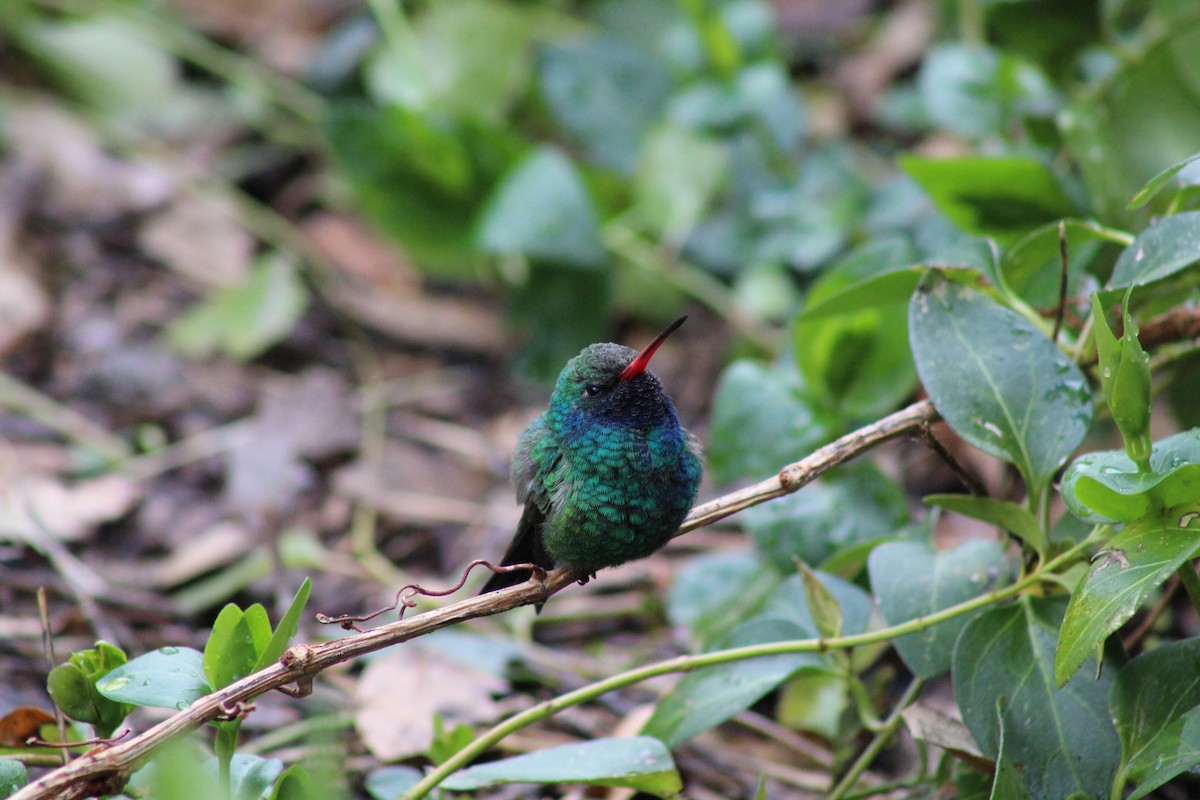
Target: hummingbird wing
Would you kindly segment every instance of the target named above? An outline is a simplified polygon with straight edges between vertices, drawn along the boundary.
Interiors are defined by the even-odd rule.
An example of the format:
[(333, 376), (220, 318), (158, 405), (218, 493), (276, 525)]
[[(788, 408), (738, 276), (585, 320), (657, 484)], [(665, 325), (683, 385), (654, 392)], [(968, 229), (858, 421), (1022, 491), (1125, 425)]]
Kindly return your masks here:
[[(532, 563), (550, 570), (556, 565), (544, 548), (541, 530), (552, 503), (546, 477), (558, 474), (562, 455), (545, 425), (543, 416), (539, 416), (522, 433), (511, 462), (511, 477), (515, 487), (518, 501), (524, 504), (523, 513), (513, 538), (501, 562), (503, 566), (526, 563)], [(529, 579), (529, 572), (494, 573), (480, 593), (486, 593), (522, 583)]]

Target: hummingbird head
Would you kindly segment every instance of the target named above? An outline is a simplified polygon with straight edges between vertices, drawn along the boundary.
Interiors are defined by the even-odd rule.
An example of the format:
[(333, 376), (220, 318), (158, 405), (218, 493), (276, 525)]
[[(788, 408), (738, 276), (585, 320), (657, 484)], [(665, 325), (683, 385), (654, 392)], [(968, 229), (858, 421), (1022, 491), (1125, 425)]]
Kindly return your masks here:
[(557, 382), (551, 405), (571, 410), (583, 417), (652, 422), (670, 407), (659, 380), (646, 369), (652, 357), (664, 340), (687, 320), (685, 316), (675, 321), (640, 351), (613, 343), (591, 344), (565, 366)]

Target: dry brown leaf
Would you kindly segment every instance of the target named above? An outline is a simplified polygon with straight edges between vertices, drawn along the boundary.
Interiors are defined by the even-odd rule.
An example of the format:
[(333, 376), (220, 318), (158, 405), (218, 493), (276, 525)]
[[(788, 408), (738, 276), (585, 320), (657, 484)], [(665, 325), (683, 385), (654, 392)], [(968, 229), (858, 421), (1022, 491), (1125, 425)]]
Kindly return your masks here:
[(55, 722), (54, 715), (36, 706), (19, 706), (0, 718), (0, 746), (7, 747), (24, 747), (28, 739), (39, 735), (40, 726)]
[(447, 728), (496, 718), (500, 710), (492, 695), (507, 690), (507, 682), (493, 674), (474, 668), (437, 651), (410, 643), (370, 662), (364, 671), (356, 691), (356, 728), (367, 748), (382, 761), (390, 761), (425, 752), (433, 740), (433, 715), (439, 714)]
[(216, 196), (181, 196), (167, 208), (146, 222), (140, 231), (139, 243), (146, 253), (160, 260), (173, 270), (205, 287), (213, 288), (236, 284), (246, 279), (250, 272), (255, 245), (255, 239), (238, 224), (232, 204)]
[(139, 497), (138, 487), (133, 481), (118, 475), (110, 474), (69, 484), (53, 476), (21, 473), (15, 470), (0, 473), (0, 540), (9, 539), (23, 541), (40, 539), (43, 530), (59, 540), (79, 540), (98, 525), (123, 516)]

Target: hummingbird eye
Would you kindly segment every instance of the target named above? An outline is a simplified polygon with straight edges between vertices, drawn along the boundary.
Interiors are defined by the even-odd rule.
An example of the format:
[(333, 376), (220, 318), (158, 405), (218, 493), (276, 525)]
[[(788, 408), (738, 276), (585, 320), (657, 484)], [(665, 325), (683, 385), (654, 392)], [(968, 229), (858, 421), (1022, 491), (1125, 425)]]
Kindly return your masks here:
[(595, 384), (587, 384), (584, 388), (585, 394), (589, 397), (595, 397), (601, 394), (602, 388)]

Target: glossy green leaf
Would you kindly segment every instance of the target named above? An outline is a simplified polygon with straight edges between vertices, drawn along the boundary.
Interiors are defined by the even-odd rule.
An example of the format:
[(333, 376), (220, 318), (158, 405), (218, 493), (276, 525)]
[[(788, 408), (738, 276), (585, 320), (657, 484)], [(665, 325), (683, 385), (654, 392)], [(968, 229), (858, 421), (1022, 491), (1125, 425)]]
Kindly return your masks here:
[(635, 168), (642, 134), (653, 121), (659, 119), (670, 92), (670, 82), (659, 63), (649, 54), (614, 37), (598, 36), (546, 47), (540, 53), (537, 64), (538, 78), (546, 105), (561, 128), (584, 145), (591, 159), (604, 166), (627, 172)]
[[(903, 303), (897, 302), (816, 319), (802, 315), (797, 318), (794, 329), (793, 346), (798, 365), (811, 391), (846, 419), (873, 418), (885, 413), (911, 393), (917, 376), (907, 342), (907, 317)], [(905, 239), (882, 239), (861, 247), (823, 273), (810, 290), (805, 302), (806, 309), (882, 270), (900, 268), (913, 262), (916, 254)]]
[(408, 791), (419, 782), (422, 777), (422, 772), (414, 767), (385, 767), (372, 771), (367, 777), (365, 789), (373, 800), (399, 800)]
[[(281, 779), (284, 770), (282, 761), (245, 753), (234, 753), (229, 765), (231, 788), (231, 797), (237, 800), (257, 800), (267, 795), (270, 789), (270, 797), (275, 798), (278, 792), (277, 779)], [(215, 778), (219, 773), (217, 759), (213, 758), (204, 763), (203, 768)], [(310, 796), (309, 800), (319, 800), (314, 796)]]
[(1131, 521), (1139, 519), (1156, 510), (1168, 508), (1189, 502), (1200, 496), (1200, 429), (1192, 429), (1168, 437), (1155, 443), (1149, 459), (1150, 472), (1142, 472), (1123, 450), (1088, 453), (1076, 458), (1064, 473), (1061, 488), (1063, 498), (1073, 514), (1089, 522)]
[(306, 578), (294, 596), (279, 624), (275, 629), (266, 645), (260, 650), (260, 654), (252, 670), (257, 671), (279, 660), (283, 653), (287, 648), (288, 643), (297, 631), (300, 615), (303, 611), (311, 592), (311, 582), (310, 578)]
[(999, 157), (983, 157), (973, 156), (943, 159), (906, 156), (899, 160), (900, 167), (920, 184), (940, 211), (966, 233), (991, 237), (1003, 243), (1015, 241), (1041, 225), (1071, 215), (1074, 210), (1058, 182), (1048, 168), (1035, 159), (1015, 156)]
[[(892, 542), (881, 545), (872, 552), (868, 564), (872, 590), (878, 599), (880, 611), (889, 625), (895, 625), (933, 613), (1000, 587), (1008, 577), (1002, 548), (992, 541), (969, 541), (948, 552), (935, 552), (927, 544), (918, 542)], [(892, 644), (914, 675), (928, 679), (945, 673), (950, 667), (954, 644), (960, 632), (979, 612), (948, 620), (919, 632), (897, 638)]]
[(700, 555), (688, 561), (678, 573), (667, 596), (667, 615), (672, 625), (689, 628), (692, 642), (702, 645), (728, 633), (730, 629), (746, 619), (762, 605), (764, 599), (782, 579), (781, 574), (754, 552), (714, 552)]
[(119, 648), (99, 640), (94, 648), (72, 652), (67, 663), (52, 668), (47, 679), (47, 690), (57, 706), (70, 718), (90, 724), (94, 727), (97, 736), (109, 737), (133, 709), (132, 705), (115, 702), (102, 695), (96, 687), (98, 681), (127, 662), (125, 653)]
[(1131, 199), (1127, 206), (1127, 210), (1135, 210), (1145, 205), (1184, 168), (1200, 159), (1200, 153), (1196, 153), (1164, 169), (1147, 182)]
[[(260, 652), (255, 641), (255, 626), (247, 617), (250, 611), (244, 612), (232, 602), (223, 608), (213, 625), (212, 631), (205, 647), (203, 663), (205, 675), (212, 686), (218, 689), (223, 688), (252, 673)], [(264, 610), (262, 618), (266, 619)], [(269, 636), (269, 622), (267, 632)]]
[(634, 214), (646, 228), (669, 244), (681, 244), (704, 213), (725, 180), (728, 168), (728, 156), (719, 141), (676, 125), (664, 125), (653, 130), (643, 143), (634, 183)]
[(1128, 311), (1130, 295), (1127, 291), (1122, 310), (1123, 332), (1121, 339), (1117, 340), (1110, 330), (1098, 294), (1092, 296), (1092, 315), (1094, 336), (1097, 348), (1102, 387), (1112, 416), (1122, 435), (1127, 455), (1144, 471), (1149, 469), (1148, 461), (1151, 450), (1150, 427), (1151, 399), (1151, 379), (1148, 358), (1137, 337), (1138, 329)]
[(958, 494), (926, 495), (924, 502), (934, 506), (995, 525), (1016, 535), (1040, 554), (1044, 554), (1046, 546), (1046, 535), (1035, 517), (1024, 507), (1008, 501), (1003, 501), (988, 497), (980, 497)]
[(193, 649), (184, 647), (165, 647), (143, 655), (114, 670), (97, 683), (97, 688), (104, 696), (116, 701), (137, 705), (168, 708), (176, 710), (184, 709), (197, 699), (213, 691), (205, 676), (203, 654)]
[[(652, 716), (641, 732), (659, 739), (673, 747), (714, 726), (752, 705), (801, 669), (829, 669), (825, 659), (814, 653), (796, 653), (760, 657), (699, 669), (684, 676), (670, 693), (658, 703)], [(767, 618), (759, 618), (743, 623), (732, 631), (714, 650), (809, 638), (815, 635), (814, 627), (803, 627), (790, 620)]]
[(23, 763), (14, 759), (0, 758), (0, 798), (7, 797), (21, 788), (28, 782), (28, 774)]
[(172, 346), (187, 355), (201, 357), (222, 353), (238, 360), (250, 360), (280, 341), (288, 334), (307, 308), (308, 294), (293, 265), (288, 259), (278, 255), (269, 255), (259, 260), (250, 276), (240, 284), (219, 289), (192, 307), (168, 328), (167, 337)]
[(1200, 260), (1200, 211), (1190, 211), (1166, 217), (1140, 233), (1135, 241), (1120, 254), (1108, 284), (1109, 289), (1138, 286), (1157, 281), (1175, 274)]
[(547, 146), (533, 151), (505, 176), (489, 200), (481, 218), (478, 239), (479, 246), (486, 251), (502, 255), (522, 255), (530, 259), (584, 267), (600, 267), (606, 262), (606, 254), (599, 237), (599, 224), (595, 208), (581, 177), (569, 159), (560, 150)]
[(1182, 772), (1200, 765), (1200, 639), (1192, 638), (1162, 645), (1135, 658), (1119, 671), (1110, 694), (1110, 708), (1122, 746), (1125, 777), (1136, 785), (1128, 800), (1136, 800), (1170, 780)]
[(782, 465), (799, 459), (831, 438), (832, 423), (808, 396), (799, 377), (791, 365), (770, 366), (749, 360), (739, 360), (727, 367), (718, 382), (714, 394), (710, 441), (707, 454), (709, 474), (717, 484), (727, 484), (745, 478), (761, 479), (776, 473)]
[(1133, 615), (1156, 588), (1200, 550), (1200, 522), (1191, 530), (1186, 524), (1195, 517), (1185, 507), (1159, 516), (1149, 517), (1130, 524), (1108, 542), (1107, 547), (1095, 556), (1090, 572), (1072, 594), (1060, 632), (1053, 673), (1059, 685), (1067, 681), (1107, 638)]
[[(1105, 670), (1100, 677), (1078, 675), (1059, 689), (1053, 679), (1053, 652), (1066, 603), (1063, 597), (1033, 598), (1025, 595), (1011, 605), (990, 609), (975, 619), (962, 631), (955, 646), (952, 669), (955, 697), (964, 721), (984, 753), (995, 759), (999, 754), (1000, 721), (1003, 725), (1005, 750), (1015, 764), (1022, 764), (1021, 779), (1031, 798), (1065, 798), (1077, 791), (1090, 798), (1106, 798), (1119, 762), (1121, 748), (1106, 705), (1113, 670)], [(1004, 698), (1000, 720), (996, 712), (999, 699)]]
[(913, 296), (910, 308), (910, 335), (918, 371), (934, 405), (954, 430), (977, 448), (1015, 464), (1025, 478), (1032, 494), (1039, 495), (1064, 459), (1080, 444), (1090, 425), (1092, 414), (1091, 391), (1079, 369), (1043, 334), (1024, 318), (975, 291), (932, 273)]
[(462, 770), (449, 777), (442, 785), (453, 791), (470, 791), (495, 784), (518, 783), (584, 783), (594, 785), (627, 787), (661, 797), (675, 794), (682, 789), (682, 783), (670, 753), (661, 741), (650, 737), (639, 736), (626, 738), (608, 738), (560, 746), (482, 764)]
[(746, 510), (743, 514), (743, 523), (754, 539), (760, 552), (772, 560), (781, 571), (791, 572), (796, 559), (819, 566), (834, 554), (863, 543), (894, 535), (909, 522), (907, 503), (899, 487), (873, 464), (860, 463), (832, 471), (801, 491)]

